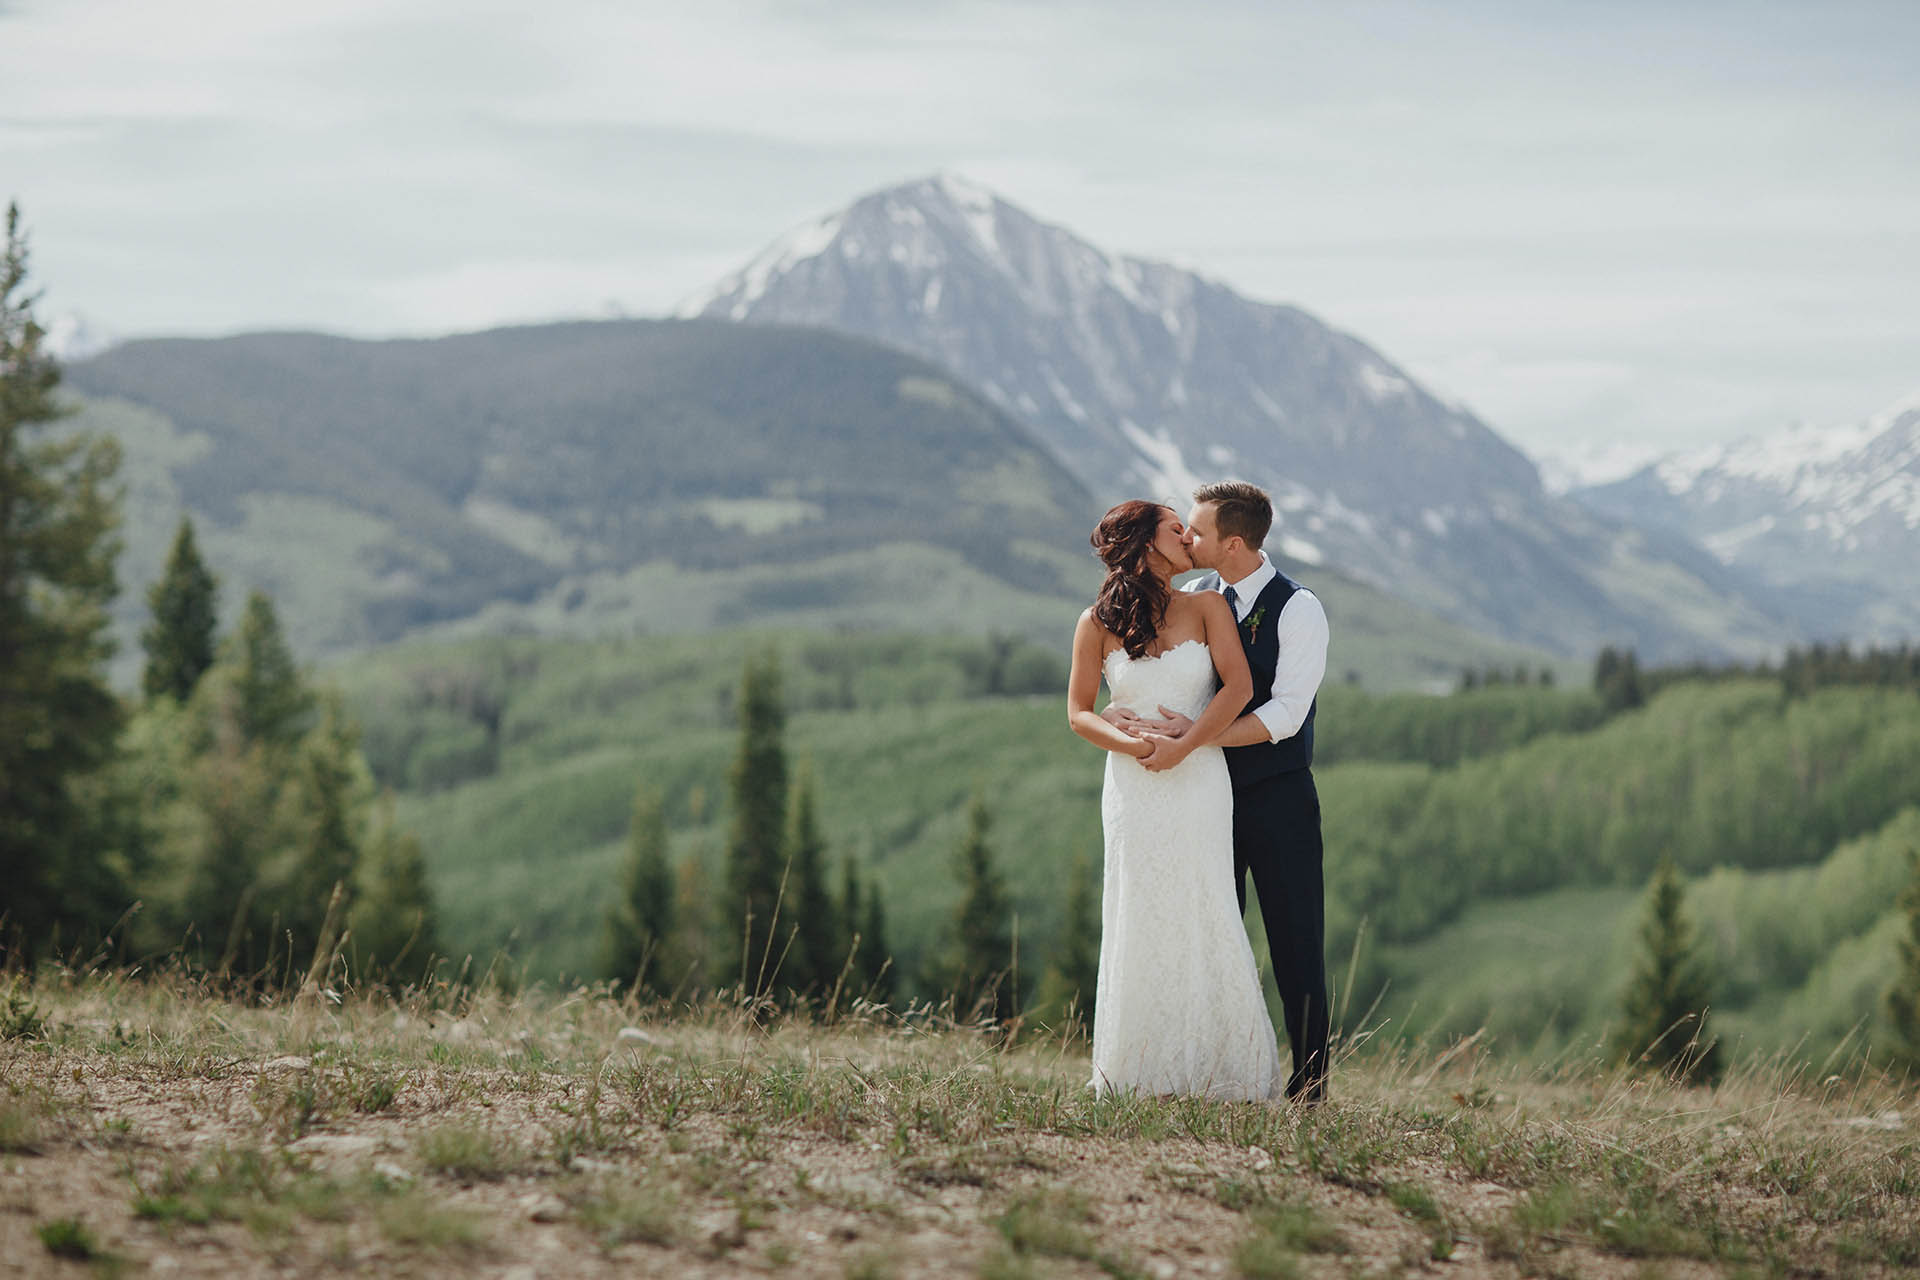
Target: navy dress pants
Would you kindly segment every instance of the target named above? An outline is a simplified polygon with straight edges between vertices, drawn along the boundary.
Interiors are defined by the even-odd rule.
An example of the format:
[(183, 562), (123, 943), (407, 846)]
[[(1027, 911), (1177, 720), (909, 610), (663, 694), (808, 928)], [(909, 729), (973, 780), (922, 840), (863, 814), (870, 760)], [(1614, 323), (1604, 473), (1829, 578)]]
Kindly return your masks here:
[(1246, 887), (1249, 874), (1257, 891), (1294, 1066), (1287, 1087), (1288, 1097), (1316, 1103), (1324, 1098), (1328, 1068), (1329, 1017), (1324, 954), (1325, 942), (1322, 833), (1320, 808), (1310, 769), (1300, 769), (1246, 784), (1234, 791), (1235, 882), (1242, 914), (1246, 906)]

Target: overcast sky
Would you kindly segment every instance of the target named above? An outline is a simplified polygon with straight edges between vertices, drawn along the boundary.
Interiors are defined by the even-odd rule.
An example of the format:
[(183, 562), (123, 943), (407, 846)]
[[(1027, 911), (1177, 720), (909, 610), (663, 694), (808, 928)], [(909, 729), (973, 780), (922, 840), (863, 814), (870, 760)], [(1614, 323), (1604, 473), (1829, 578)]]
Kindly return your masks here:
[(1617, 438), (1642, 446), (1702, 443), (1787, 424), (1853, 422), (1920, 386), (1920, 5), (1824, 3), (1226, 3), (993, 3), (885, 0), (494, 3), (472, 0), (0, 0), (0, 196), (22, 202), (48, 316), (73, 312), (124, 336), (307, 327), (358, 335), (429, 334), (545, 317), (664, 313), (791, 226), (901, 180), (953, 169), (1110, 250), (1189, 264), (1255, 297), (1297, 304), (1364, 339), (1534, 453), (1563, 453)]

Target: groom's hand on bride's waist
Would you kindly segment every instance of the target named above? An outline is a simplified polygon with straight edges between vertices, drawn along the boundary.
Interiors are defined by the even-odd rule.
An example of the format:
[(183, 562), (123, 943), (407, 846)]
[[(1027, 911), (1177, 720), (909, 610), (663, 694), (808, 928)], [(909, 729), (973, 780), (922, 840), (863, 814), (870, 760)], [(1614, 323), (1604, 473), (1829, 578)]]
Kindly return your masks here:
[(1161, 718), (1141, 717), (1128, 708), (1111, 705), (1099, 714), (1110, 724), (1133, 737), (1152, 735), (1175, 739), (1184, 736), (1193, 723), (1191, 719), (1164, 706), (1157, 707)]
[(1190, 718), (1163, 705), (1158, 708), (1161, 719), (1142, 722), (1148, 731), (1173, 739), (1183, 738), (1195, 722)]

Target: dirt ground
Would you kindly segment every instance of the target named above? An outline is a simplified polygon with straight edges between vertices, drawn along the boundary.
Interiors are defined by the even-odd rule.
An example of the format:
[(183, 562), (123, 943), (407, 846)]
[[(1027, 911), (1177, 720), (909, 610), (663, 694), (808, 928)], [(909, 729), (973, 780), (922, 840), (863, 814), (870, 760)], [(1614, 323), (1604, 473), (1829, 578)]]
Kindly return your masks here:
[(978, 1034), (890, 1028), (760, 1030), (695, 1021), (620, 1027), (620, 1009), (514, 1009), (456, 1019), (368, 1009), (314, 1019), (214, 1003), (175, 1006), (90, 992), (37, 1036), (0, 1042), (0, 1275), (304, 1276), (320, 1274), (558, 1276), (1228, 1276), (1909, 1274), (1920, 1173), (1912, 1131), (1893, 1094), (1766, 1098), (1600, 1081), (1487, 1083), (1474, 1066), (1424, 1073), (1351, 1063), (1318, 1110), (1189, 1101), (1092, 1102), (1083, 1053), (1069, 1045), (1009, 1050)]

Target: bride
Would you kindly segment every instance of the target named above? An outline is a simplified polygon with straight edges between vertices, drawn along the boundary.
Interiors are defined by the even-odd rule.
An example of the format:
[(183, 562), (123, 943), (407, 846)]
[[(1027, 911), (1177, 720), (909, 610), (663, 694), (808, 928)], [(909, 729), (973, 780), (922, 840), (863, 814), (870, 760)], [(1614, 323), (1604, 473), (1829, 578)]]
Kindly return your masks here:
[[(1069, 684), (1069, 720), (1074, 732), (1108, 752), (1102, 803), (1105, 850), (1102, 926), (1092, 1053), (1095, 1092), (1137, 1090), (1154, 1094), (1197, 1094), (1226, 1099), (1268, 1099), (1284, 1088), (1276, 1041), (1232, 885), (1232, 793), (1222, 749), (1209, 745), (1248, 702), (1252, 682), (1230, 607), (1219, 594), (1175, 592), (1170, 578), (1192, 567), (1181, 522), (1171, 508), (1134, 500), (1110, 509), (1091, 538), (1108, 572), (1095, 604), (1078, 619)], [(1163, 705), (1194, 719), (1181, 738), (1131, 737), (1096, 714), (1095, 699), (1103, 676), (1115, 703), (1150, 717)]]

